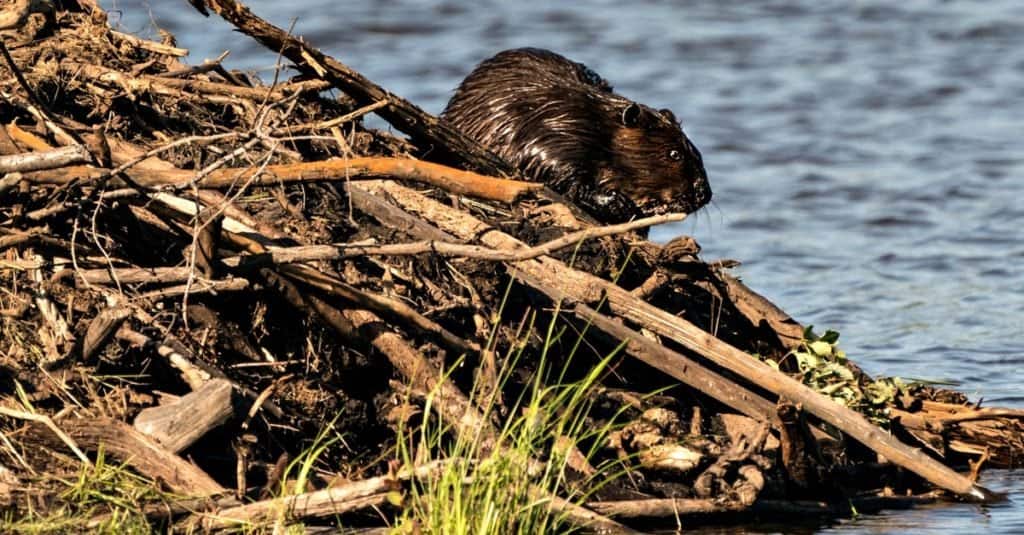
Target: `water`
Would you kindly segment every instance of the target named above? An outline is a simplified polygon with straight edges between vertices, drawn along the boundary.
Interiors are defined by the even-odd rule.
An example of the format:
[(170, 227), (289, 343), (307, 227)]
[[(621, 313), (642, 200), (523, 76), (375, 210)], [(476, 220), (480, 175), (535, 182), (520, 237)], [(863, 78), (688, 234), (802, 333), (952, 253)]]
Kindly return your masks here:
[[(542, 2), (381, 0), (363, 2), (250, 0), (249, 8), (285, 28), (294, 18), (296, 32), (385, 87), (437, 114), (461, 78), (480, 60), (504, 48), (529, 45), (553, 49), (585, 63), (610, 80), (619, 92), (651, 106), (672, 108), (703, 153), (715, 195), (713, 206), (677, 227), (655, 229), (654, 239), (666, 240), (679, 233), (692, 233), (704, 247), (704, 258), (729, 257), (745, 262), (737, 272), (752, 286), (804, 322), (841, 331), (844, 349), (872, 374), (959, 381), (962, 391), (984, 396), (988, 404), (1024, 407), (1020, 370), (1024, 357), (1024, 76), (1024, 1), (1004, 0), (950, 2), (939, 0), (807, 0), (779, 2), (595, 1), (555, 7)], [(107, 1), (103, 5), (121, 9), (126, 30), (155, 35), (151, 20), (175, 34), (195, 63), (231, 49), (230, 65), (271, 76), (275, 57), (216, 17), (204, 19), (180, 0)], [(829, 532), (1024, 532), (1024, 507), (1012, 503), (988, 508), (967, 505), (892, 512), (820, 528)], [(989, 472), (984, 483), (1020, 496), (1024, 478), (1013, 473)]]

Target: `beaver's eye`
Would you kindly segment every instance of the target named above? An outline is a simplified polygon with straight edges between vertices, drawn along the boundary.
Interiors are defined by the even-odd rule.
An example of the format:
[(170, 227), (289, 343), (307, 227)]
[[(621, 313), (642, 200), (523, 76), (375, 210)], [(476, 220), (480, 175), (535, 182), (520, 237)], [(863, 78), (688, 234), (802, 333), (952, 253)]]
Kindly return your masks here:
[(682, 158), (680, 151), (674, 149), (669, 152), (669, 156), (672, 160), (677, 161), (681, 160)]

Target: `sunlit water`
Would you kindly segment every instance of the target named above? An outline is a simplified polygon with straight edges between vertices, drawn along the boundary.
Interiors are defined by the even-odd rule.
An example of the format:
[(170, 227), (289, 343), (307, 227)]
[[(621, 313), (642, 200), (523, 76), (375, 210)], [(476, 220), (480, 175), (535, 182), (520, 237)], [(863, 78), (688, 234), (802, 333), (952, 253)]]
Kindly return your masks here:
[[(952, 381), (994, 405), (1024, 406), (1024, 382), (1019, 374), (1024, 357), (1024, 25), (1024, 2), (1009, 0), (948, 2), (940, 0), (809, 0), (778, 2), (596, 1), (555, 7), (543, 2), (378, 0), (361, 2), (252, 0), (247, 3), (255, 12), (286, 28), (295, 19), (294, 32), (391, 90), (437, 114), (454, 87), (477, 62), (502, 49), (525, 45), (549, 48), (583, 62), (610, 80), (622, 94), (652, 106), (672, 108), (704, 155), (714, 193), (714, 205), (680, 226), (655, 229), (655, 240), (690, 232), (702, 243), (706, 260), (724, 256), (744, 262), (737, 272), (752, 286), (803, 322), (841, 331), (844, 349), (870, 373)], [(127, 30), (155, 36), (152, 21), (176, 35), (196, 63), (230, 49), (229, 65), (271, 76), (275, 57), (216, 17), (204, 19), (181, 0), (105, 1)], [(1024, 532), (1024, 510), (1013, 502), (993, 507), (948, 506), (867, 516), (820, 530), (851, 532)], [(984, 482), (1019, 497), (1024, 479), (1016, 474), (992, 472)]]

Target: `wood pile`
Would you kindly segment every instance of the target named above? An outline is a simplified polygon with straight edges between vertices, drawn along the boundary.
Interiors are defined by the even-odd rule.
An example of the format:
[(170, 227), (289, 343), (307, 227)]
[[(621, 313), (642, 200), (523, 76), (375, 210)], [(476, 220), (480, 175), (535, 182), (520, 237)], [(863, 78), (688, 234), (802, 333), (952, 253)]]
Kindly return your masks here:
[[(954, 391), (900, 384), (865, 412), (810, 387), (810, 372), (793, 355), (831, 353), (835, 340), (816, 336), (728, 273), (729, 261), (704, 263), (694, 240), (682, 236), (663, 246), (646, 241), (646, 228), (686, 217), (675, 214), (601, 227), (543, 186), (518, 179), (506, 163), (429, 114), (230, 0), (193, 1), (196, 8), (222, 17), (282, 58), (282, 69), (270, 84), (228, 69), (220, 58), (190, 67), (171, 35), (158, 43), (115, 31), (93, 0), (13, 1), (0, 4), (0, 323), (0, 501), (19, 512), (58, 500), (54, 479), (68, 478), (102, 453), (180, 497), (145, 510), (154, 526), (207, 530), (282, 522), (329, 523), (341, 514), (351, 525), (382, 526), (381, 515), (401, 509), (391, 496), (436, 473), (439, 462), (395, 467), (396, 428), (409, 428), (431, 410), (456, 434), (480, 437), (481, 452), (502, 452), (501, 430), (546, 360), (560, 365), (552, 380), (573, 381), (606, 364), (590, 393), (595, 428), (617, 419), (605, 444), (567, 446), (600, 453), (568, 464), (582, 475), (604, 461), (622, 463), (627, 473), (579, 503), (556, 491), (544, 498), (578, 528), (624, 533), (657, 519), (768, 514), (846, 514), (945, 499), (994, 500), (976, 481), (981, 467), (1015, 467), (1024, 449), (1022, 411), (978, 407)], [(290, 493), (282, 468), (327, 426), (346, 440), (324, 451), (319, 477)], [(843, 360), (844, 391), (875, 392), (883, 385)], [(361, 120), (373, 112), (405, 136), (365, 127)], [(481, 407), (482, 391), (497, 407)]]

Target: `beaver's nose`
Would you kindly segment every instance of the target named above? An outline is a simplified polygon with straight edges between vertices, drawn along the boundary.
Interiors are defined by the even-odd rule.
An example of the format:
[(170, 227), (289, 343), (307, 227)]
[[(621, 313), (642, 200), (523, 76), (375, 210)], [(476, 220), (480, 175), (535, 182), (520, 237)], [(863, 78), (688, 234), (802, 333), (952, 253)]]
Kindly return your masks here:
[(712, 191), (706, 177), (703, 176), (694, 183), (694, 198), (695, 202), (698, 207), (706, 205), (712, 199)]

